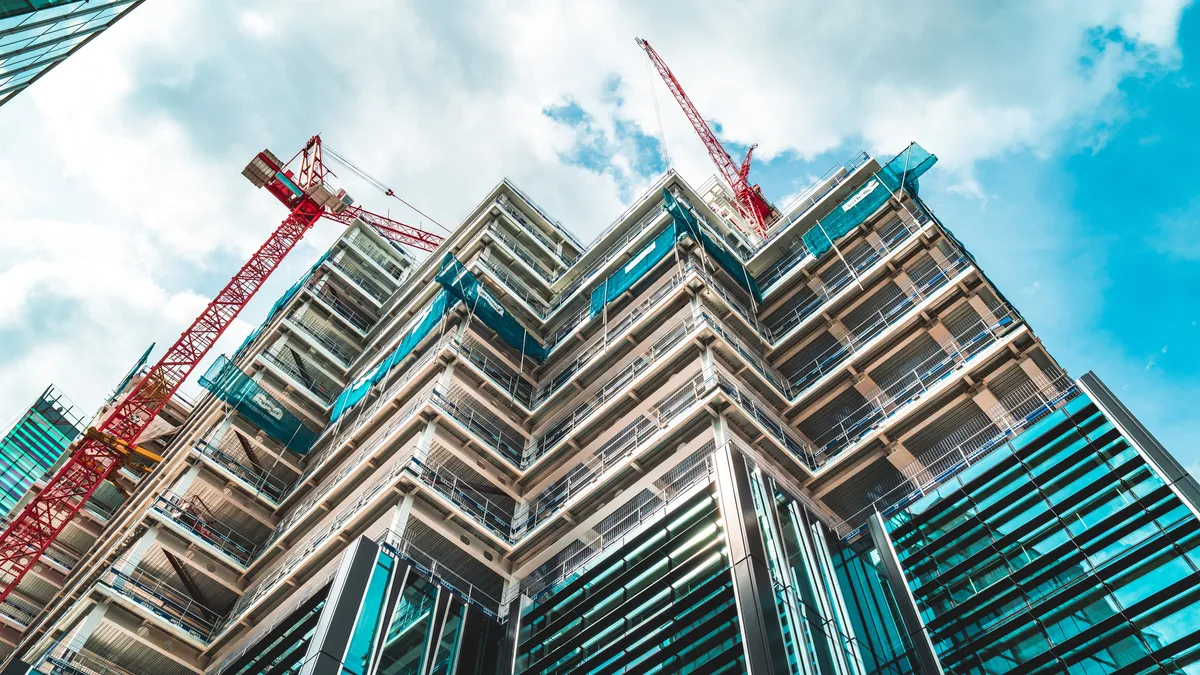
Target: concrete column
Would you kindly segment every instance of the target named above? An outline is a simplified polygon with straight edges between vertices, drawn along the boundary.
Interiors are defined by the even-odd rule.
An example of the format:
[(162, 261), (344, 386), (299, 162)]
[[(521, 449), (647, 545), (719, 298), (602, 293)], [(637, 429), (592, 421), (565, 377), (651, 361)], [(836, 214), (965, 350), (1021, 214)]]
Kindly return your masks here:
[(866, 372), (855, 374), (853, 387), (866, 399), (871, 400), (882, 392), (877, 384)]
[(415, 449), (413, 455), (418, 461), (424, 462), (427, 460), (437, 429), (436, 419), (427, 422), (419, 438)]
[(722, 416), (713, 423), (717, 449), (714, 455), (715, 472), (719, 506), (729, 551), (735, 596), (748, 672), (758, 675), (785, 675), (790, 671), (784, 639), (774, 603), (774, 589), (770, 576), (767, 556), (751, 492), (749, 473), (744, 457), (732, 448), (726, 419)]
[(928, 331), (929, 335), (941, 346), (944, 351), (955, 356), (956, 360), (962, 361), (960, 350), (960, 346), (949, 330), (940, 320), (936, 320), (929, 326)]
[(109, 606), (108, 599), (95, 604), (84, 617), (80, 619), (72, 630), (61, 638), (59, 642), (66, 651), (78, 652), (92, 635), (104, 619)]
[(113, 566), (114, 570), (126, 575), (131, 574), (138, 565), (157, 543), (160, 532), (159, 526), (154, 526), (147, 529), (145, 533), (129, 548)]
[(971, 394), (974, 401), (978, 405), (994, 424), (1002, 429), (1013, 427), (1011, 416), (1006, 413), (1001, 407), (998, 398), (985, 386), (981, 382)]
[(882, 239), (876, 231), (873, 230), (866, 233), (865, 238), (869, 245), (878, 252), (884, 252), (886, 249)]
[(904, 445), (902, 442), (897, 440), (890, 443), (887, 447), (888, 451), (887, 458), (892, 465), (899, 471), (903, 472), (908, 467), (912, 467), (916, 470), (917, 459)]
[(710, 345), (705, 347), (701, 354), (701, 366), (703, 375), (706, 381), (714, 381), (717, 373), (716, 368), (716, 360), (713, 348)]
[(411, 515), (412, 508), (415, 498), (415, 493), (411, 491), (404, 496), (404, 498), (392, 510), (391, 522), (389, 526), (389, 530), (395, 538), (399, 539), (403, 537), (406, 527)]
[(202, 467), (201, 464), (194, 464), (181, 474), (172, 485), (170, 491), (180, 497), (185, 496), (199, 474)]
[[(994, 325), (999, 319), (986, 304), (980, 296), (976, 295), (971, 295), (968, 299), (968, 303), (980, 316), (988, 325)], [(940, 262), (939, 264), (945, 264)]]

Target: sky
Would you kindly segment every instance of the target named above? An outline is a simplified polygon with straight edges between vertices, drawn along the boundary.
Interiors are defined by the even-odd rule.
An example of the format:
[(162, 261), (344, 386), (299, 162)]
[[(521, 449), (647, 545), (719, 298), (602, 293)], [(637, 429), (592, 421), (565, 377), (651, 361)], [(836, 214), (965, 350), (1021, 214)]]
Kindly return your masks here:
[[(915, 140), (941, 159), (921, 181), (922, 195), (1073, 376), (1093, 369), (1193, 473), (1200, 476), (1200, 324), (1200, 171), (1200, 137), (1194, 131), (1200, 99), (1200, 12), (1183, 0), (1100, 0), (1006, 3), (747, 0), (735, 3), (658, 2), (473, 2), (150, 0), (0, 110), (0, 423), (15, 417), (52, 381), (88, 412), (96, 408), (150, 343), (169, 344), (284, 216), (280, 204), (239, 175), (246, 162), (264, 147), (287, 159), (314, 133), (443, 224), (455, 225), (506, 176), (587, 242), (670, 166), (698, 186), (714, 172), (702, 145), (632, 39), (646, 37), (663, 56), (736, 158), (758, 142), (752, 174), (772, 201), (783, 205), (833, 165), (863, 150), (885, 159)], [(337, 225), (323, 224), (310, 233), (217, 345), (213, 354), (233, 351), (277, 298), (337, 236)], [(423, 218), (343, 172), (337, 179), (364, 206), (421, 225)]]

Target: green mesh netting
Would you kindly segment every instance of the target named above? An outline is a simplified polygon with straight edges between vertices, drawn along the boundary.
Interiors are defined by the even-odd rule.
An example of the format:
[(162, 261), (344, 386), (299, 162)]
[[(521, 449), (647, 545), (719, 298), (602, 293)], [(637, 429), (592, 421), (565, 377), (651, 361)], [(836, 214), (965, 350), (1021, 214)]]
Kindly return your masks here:
[(521, 323), (504, 309), (502, 305), (453, 254), (448, 254), (443, 258), (441, 270), (435, 278), (447, 291), (459, 300), (477, 317), (496, 332), (507, 343), (540, 363), (547, 357), (549, 350), (531, 335)]
[(288, 289), (279, 298), (273, 305), (263, 322), (245, 338), (243, 342), (235, 352), (232, 361), (237, 362), (246, 350), (257, 338), (261, 332), (275, 317), (282, 309), (299, 291), (317, 269), (332, 253), (334, 249), (330, 249), (317, 260), (315, 264)]
[(722, 243), (714, 239), (701, 228), (694, 215), (664, 188), (663, 193), (666, 208), (674, 216), (674, 223), (680, 234), (686, 233), (699, 242), (710, 257), (733, 279), (747, 290), (757, 303), (762, 301), (762, 295), (757, 283), (735, 254), (727, 249)]
[(605, 305), (619, 297), (631, 288), (670, 253), (674, 248), (677, 237), (677, 228), (672, 222), (654, 239), (646, 245), (624, 266), (608, 276), (601, 285), (592, 292), (590, 299), (590, 316), (594, 317), (602, 312)]
[(255, 426), (274, 438), (292, 451), (302, 455), (309, 451), (317, 436), (317, 432), (306, 426), (277, 399), (252, 379), (225, 356), (221, 355), (199, 379), (200, 385), (212, 392), (215, 396), (230, 405)]
[(890, 161), (868, 181), (823, 218), (818, 220), (817, 224), (803, 235), (802, 239), (814, 257), (819, 257), (832, 248), (834, 241), (856, 228), (904, 186), (912, 195), (917, 193), (917, 179), (937, 161), (936, 157), (913, 142), (905, 150)]
[(373, 386), (381, 381), (428, 337), (447, 313), (452, 309), (457, 300), (442, 290), (435, 297), (422, 313), (409, 322), (409, 328), (400, 341), (397, 348), (372, 369), (358, 378), (345, 388), (336, 400), (332, 409), (330, 423), (334, 422), (347, 410), (358, 404), (367, 394)]

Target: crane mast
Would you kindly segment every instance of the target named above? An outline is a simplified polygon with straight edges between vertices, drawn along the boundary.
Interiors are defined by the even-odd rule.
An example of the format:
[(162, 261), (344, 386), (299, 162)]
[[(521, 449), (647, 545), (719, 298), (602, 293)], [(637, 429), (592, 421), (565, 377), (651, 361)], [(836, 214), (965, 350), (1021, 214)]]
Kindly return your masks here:
[(768, 225), (772, 218), (772, 208), (763, 195), (759, 186), (750, 184), (748, 177), (753, 152), (758, 145), (751, 145), (739, 167), (720, 142), (663, 59), (646, 40), (636, 38), (637, 45), (644, 50), (705, 145), (711, 158), (726, 182), (733, 191), (738, 209), (742, 216), (754, 225), (755, 232), (761, 237), (766, 237)]
[(348, 225), (359, 219), (391, 241), (432, 252), (444, 238), (349, 204), (344, 192), (333, 193), (325, 184), (325, 177), (331, 173), (324, 165), (320, 137), (314, 135), (297, 155), (301, 158), (299, 180), (268, 152), (259, 153), (243, 173), (256, 185), (266, 188), (290, 209), (286, 218), (148, 372), (96, 427), (89, 428), (64, 465), (50, 479), (43, 490), (29, 502), (0, 535), (0, 602), (7, 598), (104, 480), (124, 463), (148, 473), (163, 458), (136, 445), (137, 440), (262, 285), (309, 229), (323, 216)]

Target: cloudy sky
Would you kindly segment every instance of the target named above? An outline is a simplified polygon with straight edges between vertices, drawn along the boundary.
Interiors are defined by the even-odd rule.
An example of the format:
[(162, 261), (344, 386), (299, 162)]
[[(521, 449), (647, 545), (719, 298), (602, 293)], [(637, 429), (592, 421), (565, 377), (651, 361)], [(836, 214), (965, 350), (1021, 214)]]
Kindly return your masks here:
[[(0, 424), (14, 416), (50, 381), (92, 411), (151, 341), (168, 344), (282, 218), (281, 207), (239, 175), (250, 156), (267, 146), (286, 159), (314, 132), (443, 223), (457, 223), (502, 176), (513, 180), (586, 241), (605, 226), (670, 163), (697, 185), (713, 173), (702, 146), (632, 40), (641, 35), (655, 44), (733, 151), (760, 143), (754, 174), (773, 200), (780, 203), (860, 148), (887, 157), (915, 139), (942, 159), (922, 181), (922, 193), (1075, 376), (1093, 368), (1194, 472), (1200, 473), (1200, 448), (1192, 439), (1200, 420), (1200, 202), (1196, 113), (1200, 108), (1200, 13), (1182, 0), (1099, 0), (1005, 3), (756, 2), (468, 2), (151, 0), (0, 110)], [(217, 348), (231, 352), (277, 297), (337, 235), (328, 223), (311, 233)], [(345, 185), (364, 206), (419, 221), (397, 203), (346, 177)]]

